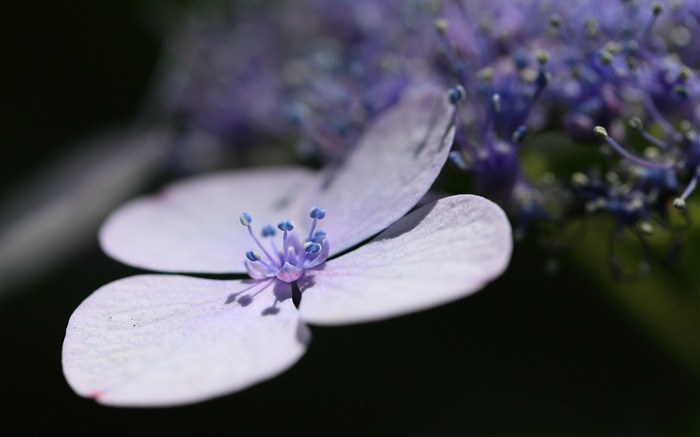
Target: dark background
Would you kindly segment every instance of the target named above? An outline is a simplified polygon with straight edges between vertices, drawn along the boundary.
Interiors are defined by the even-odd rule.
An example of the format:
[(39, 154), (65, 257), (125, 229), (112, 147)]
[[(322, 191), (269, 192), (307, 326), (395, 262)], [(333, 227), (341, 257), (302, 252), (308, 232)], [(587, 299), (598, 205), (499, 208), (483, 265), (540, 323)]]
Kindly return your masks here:
[[(314, 328), (310, 350), (294, 368), (279, 377), (234, 395), (192, 406), (167, 409), (119, 409), (103, 407), (74, 395), (62, 377), (60, 358), (62, 341), (68, 318), (77, 305), (100, 285), (140, 271), (119, 264), (103, 255), (95, 241), (77, 257), (66, 260), (65, 266), (41, 277), (0, 304), (2, 395), (0, 430), (6, 435), (43, 434), (51, 435), (248, 434), (360, 434), (573, 435), (687, 435), (700, 433), (700, 386), (696, 375), (682, 365), (637, 323), (610, 300), (596, 281), (585, 276), (572, 260), (565, 259), (557, 275), (544, 274), (545, 253), (533, 244), (516, 245), (513, 262), (505, 275), (474, 296), (440, 308), (379, 323), (337, 328)], [(138, 110), (149, 83), (160, 43), (150, 28), (145, 2), (24, 1), (5, 4), (0, 15), (1, 77), (2, 194), (21, 189), (23, 183), (70, 149), (71, 142), (110, 126), (128, 124)]]

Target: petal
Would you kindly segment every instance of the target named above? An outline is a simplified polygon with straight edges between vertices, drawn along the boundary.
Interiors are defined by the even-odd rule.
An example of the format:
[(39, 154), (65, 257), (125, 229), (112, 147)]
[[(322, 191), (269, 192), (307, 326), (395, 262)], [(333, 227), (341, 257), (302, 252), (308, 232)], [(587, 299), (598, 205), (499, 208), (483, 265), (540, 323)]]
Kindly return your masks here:
[(323, 270), (307, 272), (313, 275), (310, 285), (304, 289), (299, 309), (303, 320), (314, 324), (333, 325), (379, 320), (428, 308), (464, 297), (478, 290), (506, 270), (512, 251), (511, 227), (503, 211), (495, 204), (481, 197), (469, 195), (460, 195), (446, 198), (420, 208), (399, 221), (367, 244), (335, 260), (327, 262)]
[(291, 298), (291, 287), (278, 281), (221, 281), (170, 275), (141, 275), (113, 282), (97, 290), (76, 309), (69, 322), (63, 347), (63, 370), (69, 384), (80, 396), (91, 397), (103, 404), (126, 406), (165, 406), (197, 402), (243, 389), (258, 382), (271, 378), (292, 366), (304, 353), (310, 339), (309, 329), (300, 322)]
[(308, 205), (324, 208), (328, 213), (325, 219), (319, 224), (319, 228), (327, 232), (331, 247), (331, 255), (338, 253), (376, 234), (406, 214), (430, 188), (447, 159), (454, 134), (452, 123), (453, 108), (450, 104), (446, 92), (432, 89), (418, 92), (404, 98), (401, 102), (385, 112), (371, 125), (358, 144), (339, 168), (321, 179), (318, 193), (312, 196)]
[(255, 244), (239, 221), (240, 214), (245, 211), (251, 215), (256, 232), (265, 224), (275, 223), (282, 218), (295, 217), (300, 209), (296, 196), (297, 190), (316, 178), (315, 173), (299, 168), (269, 168), (210, 174), (192, 178), (170, 185), (157, 194), (135, 199), (113, 212), (100, 230), (100, 242), (104, 251), (115, 259), (140, 268), (171, 272), (230, 273), (245, 273), (244, 255), (247, 250), (254, 248)]

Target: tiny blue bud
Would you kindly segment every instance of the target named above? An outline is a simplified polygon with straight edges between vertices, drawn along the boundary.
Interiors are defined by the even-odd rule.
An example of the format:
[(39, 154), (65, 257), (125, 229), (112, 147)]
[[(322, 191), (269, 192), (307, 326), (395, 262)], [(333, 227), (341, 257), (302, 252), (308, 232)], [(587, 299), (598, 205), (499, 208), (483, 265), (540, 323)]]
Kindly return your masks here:
[(304, 244), (304, 250), (309, 253), (313, 253), (314, 254), (320, 252), (320, 251), (322, 247), (321, 245), (315, 242), (309, 241)]
[(457, 85), (449, 90), (449, 100), (451, 104), (455, 104), (459, 101), (463, 99), (465, 97), (466, 93), (465, 89), (460, 85)]
[(517, 69), (521, 70), (527, 67), (529, 63), (526, 54), (523, 52), (519, 52), (514, 55), (515, 64)]
[(527, 127), (524, 125), (520, 125), (513, 133), (512, 137), (512, 141), (517, 144), (521, 143), (524, 139), (527, 133)]
[(325, 210), (317, 207), (315, 207), (311, 209), (310, 213), (310, 217), (319, 220), (324, 218), (326, 213)]
[(270, 225), (267, 225), (263, 227), (261, 233), (263, 237), (274, 236), (276, 233), (274, 227)]
[(253, 249), (254, 250), (251, 250), (247, 251), (245, 255), (247, 259), (253, 262), (260, 261), (261, 259), (261, 254), (257, 251)]
[(244, 212), (240, 215), (240, 221), (243, 226), (249, 226), (249, 225), (252, 221), (252, 219), (250, 215), (248, 213)]
[(280, 221), (277, 226), (279, 230), (284, 231), (290, 231), (294, 229), (294, 226), (292, 221), (287, 220), (285, 221)]

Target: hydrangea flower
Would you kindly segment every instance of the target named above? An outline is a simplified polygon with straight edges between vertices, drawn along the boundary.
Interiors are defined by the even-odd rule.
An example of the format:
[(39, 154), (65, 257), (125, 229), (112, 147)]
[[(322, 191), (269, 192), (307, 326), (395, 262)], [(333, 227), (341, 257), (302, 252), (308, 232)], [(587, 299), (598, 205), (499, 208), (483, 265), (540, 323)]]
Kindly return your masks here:
[[(445, 94), (426, 90), (408, 96), (373, 122), (348, 158), (332, 173), (315, 173), (299, 168), (280, 168), (208, 175), (177, 183), (153, 196), (136, 199), (115, 212), (103, 226), (99, 240), (108, 254), (135, 266), (170, 272), (251, 273), (251, 280), (216, 280), (176, 275), (139, 275), (113, 282), (96, 291), (77, 308), (69, 321), (63, 351), (63, 371), (71, 387), (79, 394), (105, 404), (129, 406), (163, 406), (196, 402), (240, 390), (283, 372), (301, 358), (311, 339), (307, 324), (335, 325), (377, 320), (421, 310), (469, 295), (503, 272), (508, 263), (512, 248), (511, 228), (501, 208), (478, 196), (458, 195), (435, 201), (405, 215), (425, 194), (446, 161), (453, 138), (453, 108)], [(274, 243), (274, 228), (263, 226), (262, 237), (272, 241), (260, 241), (252, 229), (252, 223), (268, 223), (280, 218), (290, 218), (299, 223), (312, 222), (297, 238), (291, 235), (299, 229), (286, 219), (277, 224), (283, 235), (281, 245)], [(376, 238), (347, 252), (381, 230)], [(248, 233), (235, 223), (235, 216), (248, 229)]]
[[(607, 215), (613, 224), (608, 256), (614, 278), (635, 278), (648, 270), (646, 236), (653, 231), (652, 221), (675, 234), (676, 245), (690, 220), (684, 208), (700, 179), (698, 139), (698, 107), (697, 50), (687, 50), (697, 45), (700, 28), (700, 9), (697, 2), (614, 2), (601, 9), (595, 2), (481, 2), (451, 2), (434, 24), (440, 43), (443, 75), (454, 77), (460, 85), (452, 93), (460, 101), (452, 160), (459, 168), (471, 174), (474, 192), (498, 202), (508, 213), (519, 236), (532, 226), (541, 227), (541, 234), (561, 233), (553, 247), (569, 246), (571, 240), (560, 229), (596, 214)], [(530, 138), (524, 147), (538, 146), (537, 132), (545, 129), (563, 134), (579, 143), (594, 141), (596, 133), (605, 140), (605, 161), (558, 179), (552, 169), (535, 182), (523, 169), (521, 152), (526, 136)], [(642, 261), (634, 275), (624, 273), (614, 247), (626, 232), (634, 235), (642, 245)], [(672, 225), (678, 218), (671, 204), (680, 210), (686, 225)], [(646, 158), (638, 156), (634, 146), (644, 146)], [(623, 158), (619, 165), (609, 151), (615, 151)], [(632, 143), (628, 151), (620, 145)]]
[[(206, 4), (173, 21), (163, 43), (168, 48), (163, 76), (154, 92), (154, 108), (160, 118), (176, 122), (182, 157), (194, 156), (206, 146), (218, 151), (223, 146), (233, 147), (237, 152), (273, 138), (298, 140), (297, 149), (302, 158), (331, 163), (341, 160), (373, 118), (398, 101), (403, 91), (413, 84), (429, 82), (432, 38), (429, 17), (436, 5), (420, 2), (283, 2), (272, 8), (251, 1), (233, 6), (221, 3)], [(192, 159), (177, 159), (177, 164), (192, 167)]]

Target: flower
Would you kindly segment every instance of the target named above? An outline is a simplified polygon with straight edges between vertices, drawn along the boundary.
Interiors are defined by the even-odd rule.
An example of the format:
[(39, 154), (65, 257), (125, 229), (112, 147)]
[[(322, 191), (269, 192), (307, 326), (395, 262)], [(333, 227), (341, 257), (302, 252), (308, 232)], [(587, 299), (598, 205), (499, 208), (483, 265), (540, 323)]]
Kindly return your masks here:
[[(458, 80), (452, 96), (460, 102), (456, 117), (455, 150), (450, 157), (458, 168), (471, 174), (473, 192), (496, 201), (509, 213), (517, 236), (523, 236), (532, 227), (542, 235), (555, 233), (553, 248), (569, 247), (571, 240), (561, 230), (576, 222), (582, 223), (595, 214), (607, 216), (613, 227), (608, 248), (608, 261), (615, 279), (635, 278), (649, 270), (646, 237), (653, 232), (652, 221), (659, 223), (658, 229), (674, 232), (672, 253), (677, 252), (691, 219), (684, 206), (700, 180), (700, 144), (698, 140), (700, 83), (695, 73), (698, 63), (697, 50), (687, 51), (690, 46), (696, 47), (700, 32), (698, 2), (618, 2), (602, 9), (594, 2), (468, 2), (450, 2), (434, 25), (442, 48), (442, 68), (438, 64), (433, 68)], [(579, 165), (581, 170), (559, 176), (556, 166), (542, 173), (538, 181), (524, 165), (523, 153), (545, 156), (548, 144), (568, 138), (582, 145), (595, 139), (596, 135), (607, 143), (601, 152), (615, 151), (624, 158), (617, 164), (612, 153), (604, 153), (605, 161)], [(643, 248), (637, 272), (631, 275), (621, 268), (615, 248), (624, 233), (634, 234)], [(638, 157), (634, 146), (644, 146), (645, 158)], [(556, 134), (548, 139), (536, 136), (544, 130)], [(629, 151), (622, 147), (623, 143), (633, 144)], [(627, 120), (631, 129), (625, 130)]]
[[(311, 336), (306, 324), (335, 325), (378, 320), (431, 307), (472, 294), (505, 270), (512, 250), (511, 228), (502, 210), (491, 201), (472, 195), (451, 196), (423, 206), (404, 216), (424, 195), (446, 161), (453, 138), (453, 108), (445, 94), (424, 89), (403, 97), (402, 101), (375, 120), (349, 156), (333, 173), (315, 173), (294, 167), (208, 175), (175, 184), (156, 195), (135, 200), (115, 212), (103, 226), (99, 240), (109, 255), (133, 265), (160, 270), (217, 273), (250, 271), (253, 280), (216, 280), (174, 275), (139, 275), (112, 282), (93, 293), (76, 309), (69, 322), (63, 349), (63, 368), (67, 381), (77, 393), (105, 404), (128, 406), (163, 406), (190, 403), (237, 391), (279, 374), (295, 363), (305, 352)], [(239, 219), (255, 239), (250, 223), (284, 217), (297, 219), (308, 213), (313, 221), (305, 244), (291, 236), (294, 226), (288, 219), (279, 223), (284, 250), (263, 256), (232, 220), (245, 208)], [(376, 238), (346, 253), (340, 254), (384, 229)], [(272, 237), (271, 227), (263, 227), (263, 237)], [(322, 220), (324, 233), (316, 232), (317, 220)], [(323, 205), (326, 209), (313, 208), (309, 214), (308, 205)], [(296, 309), (293, 295), (302, 295)]]
[(178, 135), (179, 154), (173, 161), (186, 169), (197, 168), (197, 158), (205, 146), (221, 153), (221, 149), (246, 150), (263, 140), (296, 138), (298, 152), (305, 159), (334, 163), (345, 155), (374, 117), (398, 101), (402, 92), (412, 84), (426, 82), (431, 58), (432, 29), (425, 17), (432, 15), (434, 5), (420, 2), (345, 2), (298, 2), (280, 3), (273, 8), (250, 2), (236, 4), (212, 3), (196, 9), (170, 23), (170, 30), (164, 36), (164, 44), (168, 49), (165, 58), (163, 74), (154, 92), (154, 106), (159, 118), (174, 125)]

